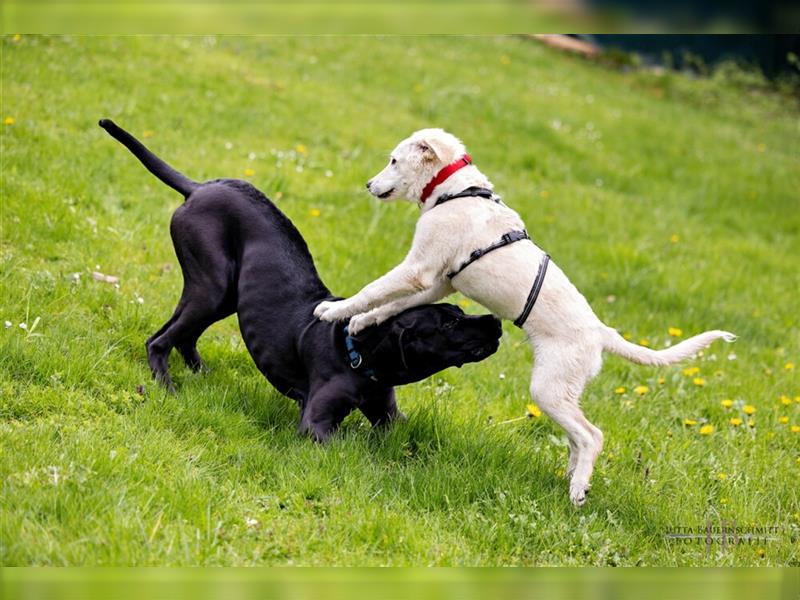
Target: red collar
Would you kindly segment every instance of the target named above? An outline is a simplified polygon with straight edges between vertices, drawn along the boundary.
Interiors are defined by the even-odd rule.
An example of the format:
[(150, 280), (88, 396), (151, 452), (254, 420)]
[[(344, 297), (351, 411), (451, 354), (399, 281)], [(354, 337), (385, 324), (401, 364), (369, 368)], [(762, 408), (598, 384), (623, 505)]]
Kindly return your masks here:
[(452, 163), (441, 169), (428, 183), (423, 190), (419, 202), (424, 204), (435, 188), (449, 178), (453, 173), (473, 163), (469, 154), (464, 154), (464, 155)]

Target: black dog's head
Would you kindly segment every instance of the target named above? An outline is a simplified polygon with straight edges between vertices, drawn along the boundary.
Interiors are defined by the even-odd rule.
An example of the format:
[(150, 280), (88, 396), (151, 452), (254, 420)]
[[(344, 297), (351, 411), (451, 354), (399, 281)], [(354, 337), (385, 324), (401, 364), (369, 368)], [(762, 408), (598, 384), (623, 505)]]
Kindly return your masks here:
[(501, 322), (492, 315), (474, 316), (466, 315), (459, 307), (449, 304), (436, 304), (411, 308), (377, 326), (370, 327), (359, 333), (354, 339), (367, 367), (372, 370), (379, 381), (389, 385), (401, 385), (418, 381), (449, 367), (482, 360), (496, 352), (502, 332)]

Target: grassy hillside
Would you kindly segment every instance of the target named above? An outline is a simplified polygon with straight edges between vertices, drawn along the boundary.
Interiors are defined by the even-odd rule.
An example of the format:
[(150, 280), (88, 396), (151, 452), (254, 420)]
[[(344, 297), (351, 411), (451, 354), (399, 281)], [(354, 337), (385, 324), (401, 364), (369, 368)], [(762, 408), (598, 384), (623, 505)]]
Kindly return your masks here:
[[(623, 565), (800, 564), (800, 341), (797, 293), (800, 288), (800, 112), (789, 99), (722, 78), (695, 80), (679, 74), (622, 73), (565, 56), (525, 39), (484, 37), (93, 37), (2, 38), (2, 250), (0, 334), (0, 564), (532, 565), (536, 564)], [(323, 278), (336, 293), (349, 295), (402, 259), (411, 238), (418, 209), (408, 204), (382, 205), (367, 197), (362, 184), (382, 167), (393, 145), (418, 127), (441, 126), (463, 138), (476, 162), (607, 323), (655, 348), (706, 329), (725, 328), (741, 336), (736, 345), (717, 344), (695, 360), (668, 369), (645, 368), (611, 357), (584, 397), (586, 415), (607, 434), (588, 505), (576, 511), (567, 500), (565, 437), (545, 416), (501, 423), (524, 415), (532, 357), (521, 333), (510, 325), (495, 357), (399, 390), (399, 403), (410, 419), (387, 432), (375, 433), (355, 414), (332, 442), (322, 447), (296, 435), (297, 408), (269, 387), (250, 361), (233, 318), (212, 327), (198, 346), (213, 372), (194, 376), (173, 356), (172, 369), (179, 393), (169, 397), (151, 382), (142, 344), (172, 313), (182, 282), (168, 234), (168, 219), (180, 200), (95, 124), (110, 116), (191, 178), (244, 177), (268, 194), (304, 233)], [(719, 524), (782, 528), (774, 540), (723, 548), (664, 540), (668, 529)], [(119, 286), (92, 279), (93, 270), (119, 277)], [(474, 313), (482, 308), (456, 297)]]

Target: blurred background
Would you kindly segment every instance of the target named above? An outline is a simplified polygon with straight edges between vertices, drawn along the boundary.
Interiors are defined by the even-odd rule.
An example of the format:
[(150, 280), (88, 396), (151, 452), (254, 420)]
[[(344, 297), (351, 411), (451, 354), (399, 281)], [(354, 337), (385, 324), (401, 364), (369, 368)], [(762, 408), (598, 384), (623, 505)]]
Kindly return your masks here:
[(797, 33), (800, 20), (799, 3), (788, 0), (677, 1), (599, 0), (439, 0), (427, 2), (332, 0), (200, 2), (189, 0), (122, 2), (117, 1), (95, 2), (88, 0), (5, 0), (2, 4), (3, 32), (139, 33), (379, 33), (510, 33), (555, 31), (637, 33), (661, 32), (694, 33)]
[(475, 600), (485, 598), (512, 598), (522, 600), (546, 597), (552, 600), (623, 600), (656, 597), (665, 600), (789, 600), (798, 598), (800, 574), (797, 570), (743, 569), (646, 569), (628, 570), (563, 568), (559, 569), (337, 569), (295, 569), (254, 570), (120, 569), (93, 570), (83, 569), (45, 571), (28, 569), (11, 571), (0, 588), (7, 598), (26, 600), (52, 599), (61, 600), (103, 600), (110, 598), (125, 600), (155, 600), (160, 598), (202, 600), (269, 598), (284, 600), (312, 600), (321, 597), (331, 600), (389, 600), (413, 597), (419, 600)]

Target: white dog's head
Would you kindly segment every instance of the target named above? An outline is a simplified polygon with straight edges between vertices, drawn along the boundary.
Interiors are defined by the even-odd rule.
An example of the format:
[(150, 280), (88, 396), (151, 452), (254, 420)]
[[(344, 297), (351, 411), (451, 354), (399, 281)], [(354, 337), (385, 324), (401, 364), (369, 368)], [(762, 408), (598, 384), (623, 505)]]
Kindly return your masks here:
[(466, 152), (464, 145), (459, 139), (441, 129), (424, 129), (414, 133), (402, 142), (392, 151), (388, 165), (367, 183), (367, 188), (371, 194), (384, 201), (403, 199), (414, 201), (419, 200), (426, 185), (442, 168), (458, 159)]

